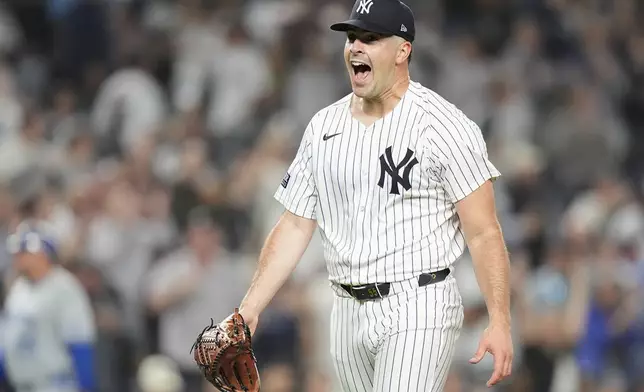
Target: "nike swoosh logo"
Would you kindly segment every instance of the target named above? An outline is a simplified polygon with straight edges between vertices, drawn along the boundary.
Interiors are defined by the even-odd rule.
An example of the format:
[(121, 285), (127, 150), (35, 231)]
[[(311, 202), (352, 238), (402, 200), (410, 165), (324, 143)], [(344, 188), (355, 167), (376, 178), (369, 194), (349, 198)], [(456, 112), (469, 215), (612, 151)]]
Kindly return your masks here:
[(334, 133), (336, 134), (327, 135), (329, 134), (324, 134), (323, 137), (323, 141), (327, 141), (327, 140), (331, 139), (331, 138), (341, 134), (342, 133)]

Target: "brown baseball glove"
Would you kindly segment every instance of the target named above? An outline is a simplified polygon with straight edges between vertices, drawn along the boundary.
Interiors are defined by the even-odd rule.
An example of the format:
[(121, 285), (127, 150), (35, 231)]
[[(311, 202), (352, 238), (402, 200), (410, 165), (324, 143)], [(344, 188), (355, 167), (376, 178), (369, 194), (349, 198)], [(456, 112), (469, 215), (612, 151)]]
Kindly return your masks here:
[(191, 350), (194, 354), (194, 359), (208, 381), (222, 392), (258, 392), (260, 388), (260, 380), (255, 357), (251, 344), (251, 335), (250, 330), (236, 307), (234, 313), (216, 326), (211, 319), (211, 325), (205, 328), (198, 336)]

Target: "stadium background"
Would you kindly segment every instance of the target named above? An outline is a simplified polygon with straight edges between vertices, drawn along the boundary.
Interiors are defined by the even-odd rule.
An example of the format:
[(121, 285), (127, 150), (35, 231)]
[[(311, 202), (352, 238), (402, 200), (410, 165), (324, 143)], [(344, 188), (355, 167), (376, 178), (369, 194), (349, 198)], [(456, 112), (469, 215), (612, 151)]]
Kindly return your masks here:
[[(293, 155), (308, 119), (318, 110), (349, 92), (341, 54), (344, 37), (327, 29), (331, 22), (347, 16), (351, 0), (17, 0), (0, 2), (0, 238), (24, 217), (51, 221), (61, 242), (60, 261), (79, 276), (92, 299), (100, 332), (98, 347), (101, 392), (132, 391), (157, 392), (201, 391), (187, 352), (196, 328), (227, 316), (246, 290), (262, 241), (282, 209), (271, 197)], [(481, 126), (492, 158), (505, 176), (496, 184), (500, 217), (512, 257), (513, 311), (516, 360), (513, 378), (495, 391), (641, 392), (644, 364), (644, 204), (644, 53), (643, 2), (630, 0), (408, 0), (417, 15), (417, 31), (411, 77), (444, 95)], [(333, 369), (328, 357), (329, 288), (317, 235), (295, 274), (261, 318), (255, 341), (265, 392), (333, 392)], [(478, 392), (491, 373), (491, 360), (477, 366), (467, 364), (487, 319), (467, 256), (456, 267), (467, 314), (447, 392)], [(5, 288), (12, 280), (11, 263), (1, 241), (0, 262)], [(169, 307), (157, 293), (168, 287), (187, 296)], [(173, 357), (172, 367), (151, 354)], [(205, 260), (198, 269), (190, 267), (195, 259)]]

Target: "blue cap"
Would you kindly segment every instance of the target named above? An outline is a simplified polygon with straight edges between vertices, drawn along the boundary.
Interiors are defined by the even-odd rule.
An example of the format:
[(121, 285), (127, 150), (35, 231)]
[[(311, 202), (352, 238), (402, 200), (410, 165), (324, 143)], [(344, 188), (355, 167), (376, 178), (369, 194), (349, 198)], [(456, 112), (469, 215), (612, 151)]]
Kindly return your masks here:
[(55, 258), (57, 248), (55, 239), (48, 228), (42, 223), (38, 224), (24, 222), (19, 225), (14, 233), (8, 236), (7, 241), (7, 251), (13, 255), (24, 252), (31, 253), (37, 253), (41, 251), (45, 253), (51, 258)]

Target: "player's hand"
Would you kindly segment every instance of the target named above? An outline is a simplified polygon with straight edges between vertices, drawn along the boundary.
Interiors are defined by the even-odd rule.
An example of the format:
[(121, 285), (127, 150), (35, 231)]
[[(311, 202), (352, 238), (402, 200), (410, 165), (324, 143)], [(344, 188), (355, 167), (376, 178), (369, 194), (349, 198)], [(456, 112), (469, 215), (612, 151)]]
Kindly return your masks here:
[(495, 385), (507, 377), (511, 376), (513, 356), (513, 347), (511, 333), (509, 325), (503, 325), (496, 323), (491, 323), (484, 331), (478, 347), (477, 351), (472, 359), (470, 359), (470, 363), (475, 364), (480, 362), (488, 352), (494, 356), (494, 371), (487, 383), (488, 388)]

